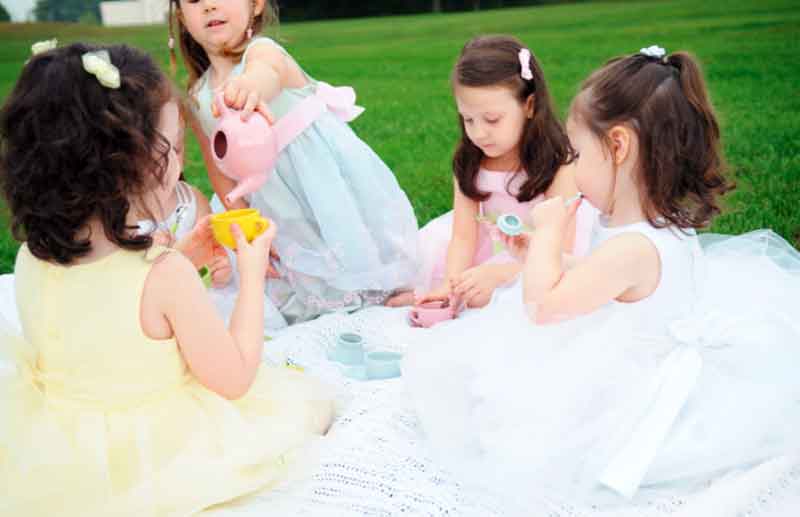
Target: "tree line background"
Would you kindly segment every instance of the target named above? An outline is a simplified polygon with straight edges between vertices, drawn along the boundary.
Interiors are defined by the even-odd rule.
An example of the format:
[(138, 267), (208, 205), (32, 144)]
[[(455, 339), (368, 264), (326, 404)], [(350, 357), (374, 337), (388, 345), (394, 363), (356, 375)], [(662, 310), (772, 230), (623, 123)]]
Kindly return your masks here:
[[(341, 0), (279, 0), (279, 5), (281, 21), (341, 18), (368, 17), (385, 15), (489, 9), (514, 6), (562, 3), (569, 3), (565, 0), (385, 0), (378, 2), (360, 2)], [(101, 0), (37, 0), (34, 12), (36, 21), (51, 21), (97, 23), (100, 19), (99, 4)]]

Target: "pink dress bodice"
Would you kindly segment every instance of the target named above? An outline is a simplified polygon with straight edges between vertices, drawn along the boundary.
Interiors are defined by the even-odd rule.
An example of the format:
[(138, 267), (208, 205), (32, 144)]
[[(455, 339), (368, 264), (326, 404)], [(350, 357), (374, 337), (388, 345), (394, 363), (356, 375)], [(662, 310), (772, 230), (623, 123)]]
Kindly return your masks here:
[[(530, 224), (529, 216), (532, 206), (543, 199), (541, 195), (528, 202), (519, 202), (512, 193), (516, 193), (526, 178), (525, 174), (496, 171), (481, 169), (476, 179), (476, 184), (479, 190), (490, 194), (489, 198), (479, 204), (479, 214), (494, 220), (497, 216), (507, 213), (512, 213), (520, 217), (526, 224)], [(439, 285), (444, 280), (447, 249), (452, 235), (453, 219), (452, 210), (429, 222), (420, 232), (420, 247), (421, 265), (416, 287), (417, 292), (424, 292)], [(472, 265), (476, 266), (488, 262), (508, 262), (514, 259), (505, 251), (495, 245), (497, 239), (492, 239), (493, 225), (482, 223), (479, 227), (478, 241)]]
[[(490, 193), (490, 197), (479, 204), (480, 214), (494, 220), (501, 215), (509, 213), (516, 215), (527, 225), (531, 225), (530, 212), (534, 204), (543, 200), (544, 196), (540, 195), (529, 201), (523, 202), (518, 201), (514, 194), (518, 193), (526, 178), (525, 173), (515, 173), (492, 171), (481, 169), (476, 179), (476, 185), (480, 191)], [(476, 265), (489, 261), (506, 262), (512, 259), (504, 250), (495, 253), (495, 243), (499, 242), (497, 237), (493, 238), (492, 233), (493, 226), (488, 224), (480, 224), (478, 241), (474, 263)]]
[[(540, 195), (529, 201), (519, 202), (515, 196), (526, 179), (525, 173), (516, 173), (480, 169), (475, 182), (479, 191), (489, 193), (489, 197), (479, 204), (479, 214), (493, 222), (500, 215), (510, 213), (519, 216), (527, 226), (531, 226), (530, 213), (534, 205), (544, 199), (544, 195)], [(446, 258), (448, 245), (452, 236), (453, 214), (452, 210), (429, 222), (420, 232), (419, 242), (421, 263), (415, 289), (422, 294), (442, 283), (446, 272)], [(506, 263), (514, 260), (502, 247), (494, 224), (480, 223), (478, 239), (472, 266), (488, 263)], [(597, 210), (584, 200), (580, 206), (576, 215), (575, 242), (573, 253), (578, 256), (583, 256), (588, 252), (592, 227), (597, 215)]]

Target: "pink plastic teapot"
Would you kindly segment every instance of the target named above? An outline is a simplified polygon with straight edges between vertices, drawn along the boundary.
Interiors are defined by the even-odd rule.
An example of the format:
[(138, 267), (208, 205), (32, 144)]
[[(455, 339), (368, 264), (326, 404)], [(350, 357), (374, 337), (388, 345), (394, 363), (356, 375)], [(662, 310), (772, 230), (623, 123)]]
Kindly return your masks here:
[(257, 190), (265, 183), (275, 166), (280, 152), (327, 110), (344, 122), (350, 122), (361, 114), (365, 109), (355, 105), (355, 91), (349, 87), (335, 87), (323, 82), (317, 82), (315, 94), (304, 99), (271, 127), (265, 117), (255, 114), (246, 121), (241, 120), (240, 111), (226, 107), (222, 91), (216, 95), (215, 102), (221, 119), (211, 137), (210, 145), (215, 163), (224, 174), (237, 182), (237, 186), (225, 197), (229, 203)]

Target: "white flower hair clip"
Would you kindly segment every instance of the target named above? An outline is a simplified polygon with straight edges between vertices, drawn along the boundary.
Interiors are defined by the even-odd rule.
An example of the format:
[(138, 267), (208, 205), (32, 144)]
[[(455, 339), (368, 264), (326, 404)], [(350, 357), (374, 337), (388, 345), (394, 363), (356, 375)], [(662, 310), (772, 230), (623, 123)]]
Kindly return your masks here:
[(667, 54), (664, 48), (654, 45), (646, 48), (640, 48), (640, 53), (646, 56), (661, 59)]
[(31, 52), (34, 56), (38, 54), (52, 50), (56, 48), (58, 43), (56, 38), (48, 40), (41, 41), (34, 43), (31, 47)]
[(111, 63), (110, 55), (107, 50), (101, 50), (84, 53), (82, 56), (83, 69), (97, 78), (101, 85), (108, 88), (118, 89), (121, 83), (119, 69)]
[(533, 75), (530, 66), (531, 53), (527, 48), (523, 48), (519, 51), (518, 56), (521, 68), (521, 77), (526, 80), (530, 80), (533, 79)]

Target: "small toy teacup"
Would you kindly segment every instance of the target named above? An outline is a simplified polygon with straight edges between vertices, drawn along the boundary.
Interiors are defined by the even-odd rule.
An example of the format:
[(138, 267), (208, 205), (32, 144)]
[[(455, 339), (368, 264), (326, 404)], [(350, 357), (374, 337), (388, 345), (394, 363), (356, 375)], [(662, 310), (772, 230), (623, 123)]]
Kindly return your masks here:
[(257, 209), (248, 208), (244, 209), (232, 210), (217, 214), (213, 214), (210, 219), (213, 234), (216, 240), (221, 244), (230, 249), (236, 249), (236, 243), (230, 229), (231, 223), (236, 223), (240, 228), (249, 242), (262, 233), (268, 228), (270, 224), (269, 220), (261, 216)]
[(358, 365), (363, 363), (364, 359), (364, 340), (360, 335), (352, 332), (345, 332), (337, 336), (335, 348), (329, 352), (329, 359), (339, 362), (346, 365)]
[(398, 353), (387, 351), (374, 351), (366, 354), (365, 364), (366, 366), (366, 376), (370, 379), (387, 379), (401, 376), (400, 365), (403, 355)]
[(440, 322), (455, 318), (456, 314), (456, 309), (452, 300), (437, 300), (414, 305), (410, 310), (409, 317), (412, 323), (417, 326), (426, 327), (430, 327)]
[(402, 354), (389, 351), (376, 351), (364, 352), (364, 338), (355, 332), (345, 332), (337, 336), (335, 346), (328, 351), (328, 359), (340, 363), (342, 373), (349, 378), (362, 381), (393, 378), (401, 375), (400, 365)]
[(497, 218), (497, 228), (503, 233), (511, 237), (518, 235), (523, 232), (524, 226), (522, 220), (516, 214), (504, 214)]

